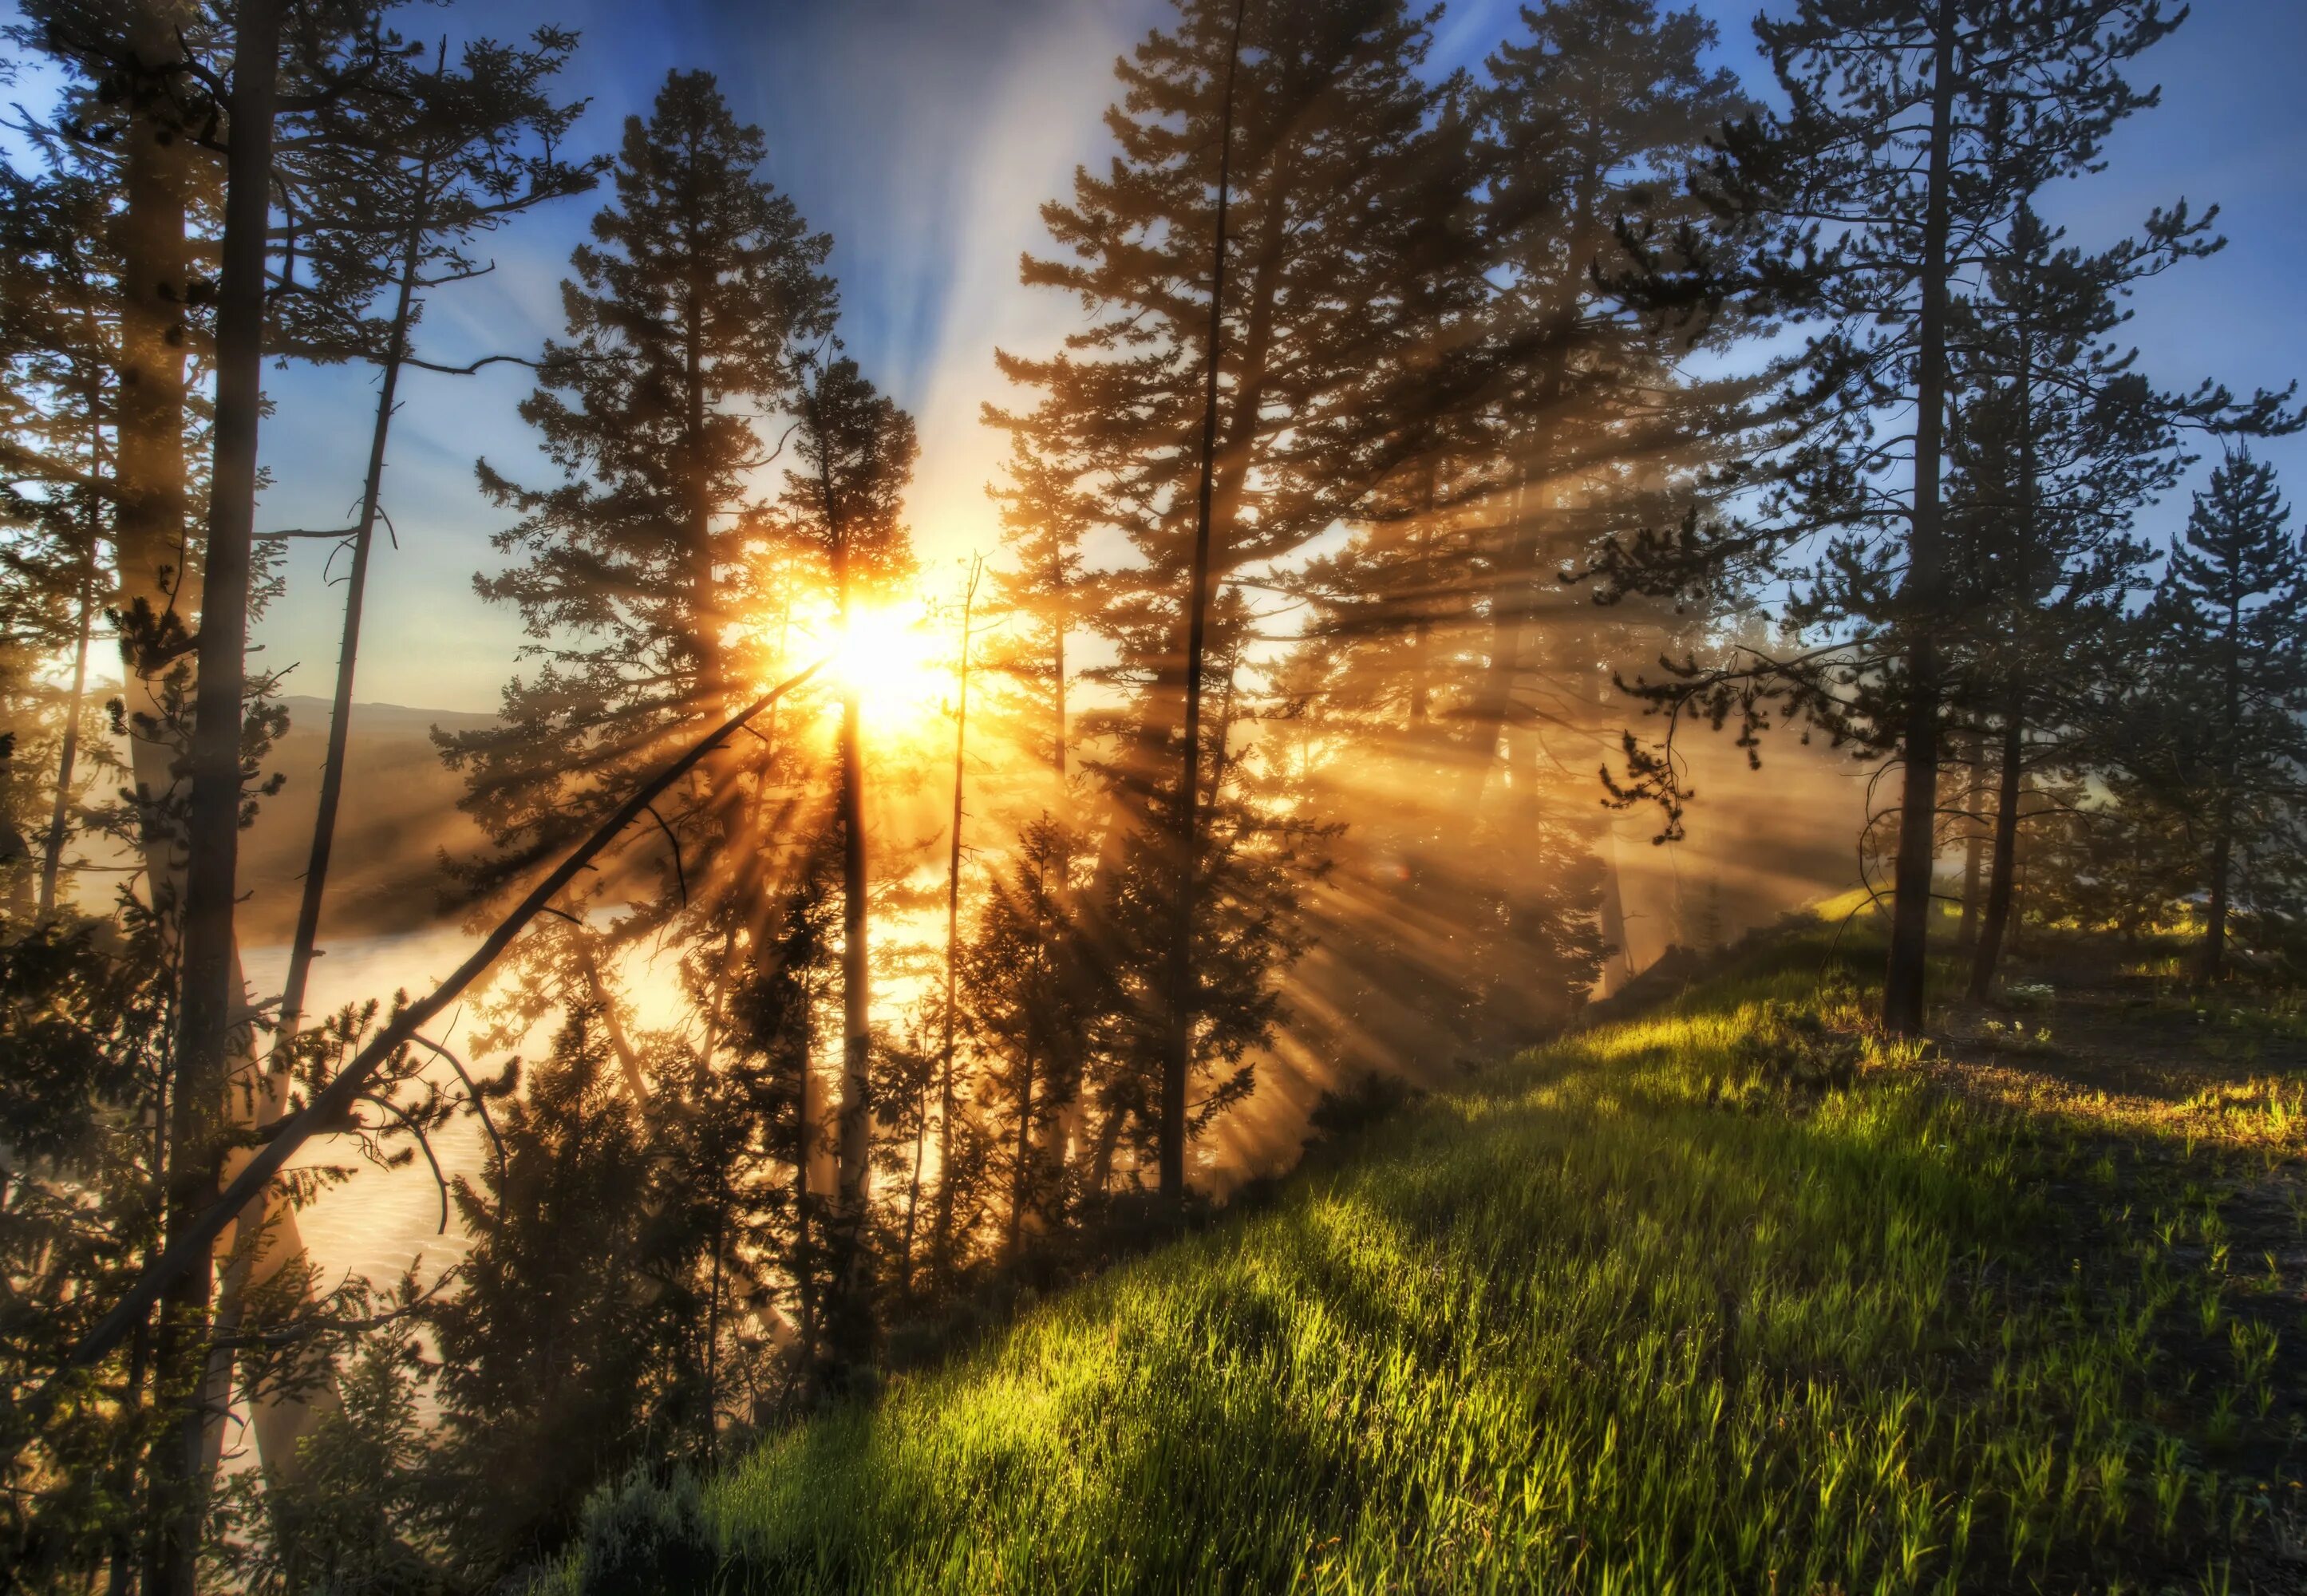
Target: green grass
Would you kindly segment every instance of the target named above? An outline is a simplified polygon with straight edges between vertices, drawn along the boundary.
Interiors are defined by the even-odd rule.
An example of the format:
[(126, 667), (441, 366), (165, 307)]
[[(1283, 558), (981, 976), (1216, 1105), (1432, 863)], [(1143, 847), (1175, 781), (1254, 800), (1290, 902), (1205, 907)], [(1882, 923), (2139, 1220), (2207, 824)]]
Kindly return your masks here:
[[(787, 1592), (1169, 1591), (1771, 1592), (2226, 1589), (2228, 1549), (2269, 1520), (2266, 1494), (2243, 1467), (2272, 1403), (2273, 1336), (2233, 1309), (2216, 1201), (2177, 1182), (2160, 1194), (2123, 1186), (2087, 1129), (1934, 1088), (1911, 1055), (1870, 1044), (1853, 1085), (1816, 1094), (1775, 1087), (1742, 1042), (1797, 1005), (1849, 1025), (1856, 1000), (1815, 991), (1823, 935), (1796, 940), (1661, 1013), (1565, 1039), (1374, 1128), (1286, 1184), (1281, 1197), (1042, 1305), (976, 1351), (774, 1439), (702, 1490), (701, 1514), (725, 1589)], [(630, 1506), (596, 1504), (595, 1543)], [(587, 1589), (576, 1562), (554, 1583)]]

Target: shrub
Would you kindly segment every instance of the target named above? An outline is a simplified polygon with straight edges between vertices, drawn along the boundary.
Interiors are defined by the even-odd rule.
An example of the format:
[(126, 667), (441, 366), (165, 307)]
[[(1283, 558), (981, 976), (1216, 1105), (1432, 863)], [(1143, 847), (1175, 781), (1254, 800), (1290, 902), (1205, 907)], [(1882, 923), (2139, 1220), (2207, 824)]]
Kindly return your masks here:
[(583, 1596), (656, 1596), (668, 1592), (706, 1592), (715, 1588), (724, 1560), (695, 1480), (684, 1472), (660, 1485), (645, 1469), (635, 1469), (619, 1486), (598, 1493), (586, 1505), (578, 1588)]

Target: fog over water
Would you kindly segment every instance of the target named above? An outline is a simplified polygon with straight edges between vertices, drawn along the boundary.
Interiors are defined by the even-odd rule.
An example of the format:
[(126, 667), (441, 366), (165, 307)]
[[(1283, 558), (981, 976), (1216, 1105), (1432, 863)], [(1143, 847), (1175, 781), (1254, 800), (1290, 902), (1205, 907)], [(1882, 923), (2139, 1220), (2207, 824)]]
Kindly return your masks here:
[[(299, 1229), (326, 1286), (346, 1274), (362, 1275), (386, 1287), (414, 1266), (427, 1283), (464, 1255), (465, 1239), (452, 1202), (442, 1234), (440, 1189), (421, 1155), (406, 1167), (386, 1170), (369, 1164), (342, 1138), (315, 1138), (293, 1161), (296, 1166), (349, 1165), (356, 1171), (350, 1180), (324, 1191), (299, 1216)], [(309, 984), (311, 1011), (320, 1015), (373, 998), (384, 1003), (397, 989), (420, 992), (459, 963), (468, 951), (473, 938), (452, 924), (412, 933), (335, 941), (314, 964)], [(433, 1137), (433, 1151), (450, 1177), (476, 1171), (486, 1152), (486, 1137), (476, 1116), (460, 1115)], [(253, 990), (260, 995), (278, 992), (287, 965), (287, 946), (245, 948), (243, 965)], [(450, 1027), (433, 1031), (433, 1039), (467, 1057)], [(437, 1064), (433, 1068), (448, 1089), (457, 1089), (452, 1071)], [(480, 1068), (482, 1060), (467, 1058), (467, 1067)]]

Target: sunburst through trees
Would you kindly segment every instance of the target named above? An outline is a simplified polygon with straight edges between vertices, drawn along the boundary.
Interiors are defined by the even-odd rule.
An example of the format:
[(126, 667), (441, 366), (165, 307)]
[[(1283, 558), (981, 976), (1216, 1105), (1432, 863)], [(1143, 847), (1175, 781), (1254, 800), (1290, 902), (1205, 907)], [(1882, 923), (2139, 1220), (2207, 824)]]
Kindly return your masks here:
[[(793, 195), (824, 189), (745, 118), (735, 69), (666, 73), (609, 149), (564, 80), (600, 46), (550, 24), (518, 44), (448, 38), (375, 0), (27, 0), (12, 38), (50, 100), (16, 126), (0, 192), (0, 1061), (2, 1565), (25, 1590), (482, 1591), (563, 1554), (619, 1480), (655, 1526), (587, 1556), (661, 1580), (701, 1541), (685, 1479), (1220, 1205), (1361, 1113), (1555, 1035), (1643, 965), (1663, 981), (1819, 886), (1862, 883), (1892, 927), (1883, 1030), (1931, 1025), (1934, 871), (1960, 845), (1969, 1001), (1991, 1000), (2021, 925), (2201, 922), (2197, 978), (2299, 957), (2307, 554), (2273, 468), (2241, 442), (2298, 430), (2289, 394), (2162, 385), (2122, 339), (2127, 301), (2220, 248), (2210, 213), (2174, 203), (2105, 237), (2050, 221), (2054, 180), (2097, 178), (2114, 130), (2155, 105), (2131, 78), (2180, 19), (2155, 0), (1785, 0), (1756, 24), (1769, 73), (1742, 80), (1711, 21), (1645, 0), (1536, 0), (1475, 45), (1466, 18), (1394, 0), (1169, 0), (1116, 63), (1113, 103), (1016, 270), (1042, 333), (978, 351), (998, 545), (965, 552), (914, 493), (938, 401)], [(398, 839), (473, 953), (452, 976), (325, 1011), (308, 992), (364, 926), (338, 866), (360, 802), (355, 674), (401, 643), (367, 622), (410, 450), (406, 378), (519, 366), (518, 433), (467, 476), (492, 538), (472, 600), (519, 635), (487, 718), (433, 733), (465, 842)], [(283, 670), (253, 644), (268, 611), (322, 612), (342, 648), (283, 981), (245, 979), (246, 835), (279, 811)], [(270, 362), (368, 377), (347, 528), (272, 528), (257, 512), (280, 419), (261, 390)], [(440, 354), (425, 314), (493, 270), (477, 243), (599, 187), (545, 333), (466, 362)], [(422, 1181), (460, 1261), (390, 1280), (328, 1276), (296, 1229), (322, 1192)], [(2212, 448), (2222, 457), (2176, 536), (2150, 519)], [(336, 551), (318, 579), (282, 555), (305, 539)]]

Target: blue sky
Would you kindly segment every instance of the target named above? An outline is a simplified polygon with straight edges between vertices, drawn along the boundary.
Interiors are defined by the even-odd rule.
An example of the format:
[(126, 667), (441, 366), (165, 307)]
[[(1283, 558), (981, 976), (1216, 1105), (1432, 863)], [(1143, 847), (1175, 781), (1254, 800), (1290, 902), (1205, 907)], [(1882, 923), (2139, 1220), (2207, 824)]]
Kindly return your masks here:
[[(925, 448), (912, 515), (926, 563), (936, 569), (993, 536), (983, 490), (1000, 449), (976, 420), (981, 401), (999, 395), (992, 348), (1045, 348), (1070, 321), (1070, 303), (1016, 286), (1017, 254), (1039, 243), (1038, 203), (1063, 190), (1075, 163), (1100, 158), (1112, 58), (1165, 10), (1159, 0), (784, 0), (746, 4), (681, 0), (645, 7), (601, 0), (462, 0), (437, 14), (410, 8), (409, 28), (514, 37), (548, 20), (582, 31), (568, 88), (593, 102), (572, 142), (580, 150), (613, 149), (623, 116), (643, 110), (669, 68), (710, 67), (741, 115), (767, 132), (770, 176), (834, 241), (846, 341), (871, 374), (917, 415)], [(2220, 202), (2228, 250), (2142, 290), (2131, 332), (2148, 372), (2167, 384), (2214, 376), (2242, 390), (2307, 373), (2307, 310), (2297, 285), (2307, 252), (2307, 0), (2199, 0), (2195, 15), (2139, 74), (2165, 86), (2165, 105), (2117, 133), (2105, 174), (2066, 187), (2054, 203), (2079, 242), (2101, 241), (2175, 198)], [(526, 429), (512, 412), (528, 382), (519, 368), (498, 367), (476, 378), (413, 377), (396, 429), (387, 499), (402, 545), (381, 555), (358, 698), (459, 710), (491, 708), (519, 639), (512, 620), (472, 595), (469, 576), (493, 561), (485, 538), (502, 520), (473, 487), (476, 455), (519, 477), (542, 475)], [(266, 526), (341, 524), (364, 465), (373, 377), (355, 369), (269, 373), (278, 408), (264, 434)], [(598, 196), (568, 202), (518, 223), (486, 244), (496, 273), (440, 296), (422, 333), (433, 357), (529, 352), (559, 327), (558, 285)], [(287, 599), (261, 629), (269, 665), (296, 664), (288, 691), (324, 694), (334, 667), (336, 614), (321, 588), (318, 551), (298, 546)], [(1513, 4), (1462, 0), (1445, 13), (1437, 55), (1471, 64), (1514, 26)], [(1698, 0), (1721, 27), (1723, 60), (1746, 75), (1759, 69), (1748, 30), (1754, 0)], [(2307, 502), (2307, 442), (2268, 448)], [(2183, 501), (2149, 514), (2157, 536), (2183, 515)]]

